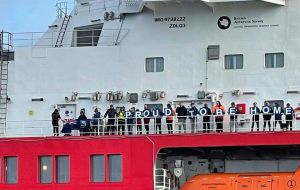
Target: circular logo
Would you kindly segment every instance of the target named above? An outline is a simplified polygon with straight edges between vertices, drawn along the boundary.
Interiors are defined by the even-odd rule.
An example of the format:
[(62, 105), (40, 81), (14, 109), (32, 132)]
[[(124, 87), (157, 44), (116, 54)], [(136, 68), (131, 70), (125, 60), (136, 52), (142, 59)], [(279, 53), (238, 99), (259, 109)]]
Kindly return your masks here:
[(290, 180), (287, 182), (287, 186), (291, 188), (294, 188), (296, 185), (296, 181), (294, 180)]
[(218, 23), (217, 23), (219, 28), (224, 30), (229, 28), (231, 24), (231, 22), (230, 18), (226, 16), (223, 16), (218, 19)]

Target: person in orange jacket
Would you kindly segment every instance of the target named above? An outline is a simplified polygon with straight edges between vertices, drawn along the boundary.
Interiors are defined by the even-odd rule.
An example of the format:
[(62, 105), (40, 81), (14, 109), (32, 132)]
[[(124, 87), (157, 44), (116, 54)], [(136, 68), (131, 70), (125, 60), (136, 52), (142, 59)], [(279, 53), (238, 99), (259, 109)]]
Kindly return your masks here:
[(213, 108), (213, 115), (215, 115), (216, 128), (216, 132), (223, 132), (223, 116), (225, 113), (225, 109), (223, 105), (221, 105), (220, 101), (217, 101), (215, 106)]

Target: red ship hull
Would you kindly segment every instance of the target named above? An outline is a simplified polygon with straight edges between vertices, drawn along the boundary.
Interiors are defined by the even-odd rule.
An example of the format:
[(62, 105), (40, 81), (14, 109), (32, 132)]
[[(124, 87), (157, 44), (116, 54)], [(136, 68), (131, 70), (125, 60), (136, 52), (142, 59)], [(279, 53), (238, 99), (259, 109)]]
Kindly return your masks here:
[[(60, 190), (73, 190), (77, 189), (88, 190), (98, 189), (113, 190), (154, 190), (153, 174), (156, 158), (159, 151), (164, 148), (195, 147), (216, 147), (220, 146), (224, 147), (239, 146), (275, 146), (300, 145), (300, 132), (266, 132), (264, 133), (247, 133), (195, 134), (161, 135), (137, 136), (108, 136), (86, 137), (72, 137), (20, 138), (4, 138), (0, 139), (1, 180), (0, 189), (10, 190), (15, 189), (22, 189), (26, 190), (30, 189), (47, 190), (51, 189)], [(70, 178), (69, 182), (64, 184), (54, 183), (43, 184), (39, 183), (39, 169), (38, 158), (41, 156), (59, 156), (67, 154), (70, 158)], [(97, 183), (90, 182), (90, 156), (95, 154), (108, 155), (115, 154), (122, 155), (122, 178), (121, 182), (107, 182), (108, 172), (105, 172), (105, 182)], [(18, 158), (18, 180), (16, 184), (5, 184), (4, 157), (14, 156)], [(105, 168), (109, 167), (106, 161)]]

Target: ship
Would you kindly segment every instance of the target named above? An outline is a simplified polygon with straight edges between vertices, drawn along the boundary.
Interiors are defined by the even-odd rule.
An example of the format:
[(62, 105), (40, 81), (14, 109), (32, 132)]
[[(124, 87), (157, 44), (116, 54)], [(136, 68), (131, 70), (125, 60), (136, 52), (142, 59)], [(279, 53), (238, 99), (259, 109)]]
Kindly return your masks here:
[[(298, 77), (300, 73), (299, 58), (300, 39), (299, 35), (300, 1), (296, 0), (76, 0), (72, 7), (66, 2), (57, 2), (57, 16), (45, 32), (32, 32), (16, 33), (3, 29), (0, 33), (0, 86), (0, 189), (44, 190), (48, 189), (63, 190), (91, 190), (95, 189), (116, 190), (194, 190), (220, 189), (251, 190), (300, 189), (298, 176), (300, 163), (300, 135), (299, 130), (300, 110), (299, 103), (300, 85)], [(119, 112), (125, 109), (125, 123), (119, 122), (120, 117), (115, 116), (114, 131), (110, 131), (106, 111), (111, 105)], [(53, 133), (51, 114), (56, 110), (60, 113), (59, 134)], [(180, 104), (187, 109), (183, 125), (182, 116), (173, 114)], [(132, 131), (127, 128), (128, 119), (134, 119)], [(101, 113), (99, 118), (93, 118), (96, 107)], [(144, 125), (145, 118), (150, 119), (149, 130)], [(80, 112), (88, 118), (79, 123)], [(145, 117), (144, 106), (150, 111)], [(221, 110), (215, 107), (220, 104), (224, 105)], [(192, 111), (195, 106), (198, 112), (194, 115)], [(210, 108), (212, 113), (208, 114), (205, 109)], [(125, 127), (121, 134), (120, 124)], [(129, 117), (130, 109), (135, 115)], [(259, 112), (254, 110), (256, 104)], [(265, 115), (270, 117), (268, 122)]]

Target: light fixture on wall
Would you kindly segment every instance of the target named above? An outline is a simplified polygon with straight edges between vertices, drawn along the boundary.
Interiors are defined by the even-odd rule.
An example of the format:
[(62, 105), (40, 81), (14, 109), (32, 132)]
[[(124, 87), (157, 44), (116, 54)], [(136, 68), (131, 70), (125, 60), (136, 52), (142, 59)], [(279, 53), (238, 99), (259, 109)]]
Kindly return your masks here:
[(252, 91), (246, 91), (241, 94), (245, 95), (256, 95), (256, 92)]
[(237, 96), (238, 97), (242, 94), (241, 90), (233, 90), (232, 92), (232, 96)]
[(77, 98), (79, 99), (77, 100), (90, 100), (92, 98), (88, 96), (82, 96)]
[(300, 92), (300, 91), (296, 90), (290, 90), (286, 92), (288, 93), (286, 94), (299, 94)]
[(96, 19), (94, 20), (89, 21), (93, 23), (97, 22), (101, 22), (101, 19)]
[(57, 28), (59, 26), (57, 25), (52, 25), (48, 26), (48, 28)]
[(92, 98), (93, 101), (100, 101), (101, 97), (101, 93), (98, 91), (96, 92), (95, 93)]
[(31, 101), (44, 101), (44, 98), (32, 98)]
[(71, 101), (76, 101), (78, 93), (79, 92), (73, 92), (72, 96), (71, 97)]

